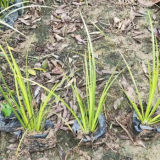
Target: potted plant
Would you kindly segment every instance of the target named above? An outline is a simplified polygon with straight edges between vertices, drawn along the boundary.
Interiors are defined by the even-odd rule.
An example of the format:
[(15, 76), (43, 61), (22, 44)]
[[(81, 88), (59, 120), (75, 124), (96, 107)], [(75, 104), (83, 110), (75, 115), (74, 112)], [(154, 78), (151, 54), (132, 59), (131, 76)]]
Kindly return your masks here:
[(97, 87), (96, 80), (96, 65), (93, 48), (90, 35), (88, 29), (81, 13), (80, 11), (81, 18), (83, 22), (85, 30), (87, 35), (88, 41), (88, 55), (86, 52), (84, 56), (85, 66), (85, 73), (86, 93), (86, 99), (85, 103), (84, 101), (81, 97), (77, 87), (75, 83), (71, 84), (73, 83), (69, 80), (69, 77), (66, 77), (66, 78), (70, 84), (73, 91), (76, 97), (80, 112), (80, 115), (76, 115), (76, 113), (70, 108), (68, 104), (66, 104), (62, 99), (62, 103), (69, 109), (76, 120), (75, 121), (72, 128), (75, 133), (79, 132), (81, 130), (83, 135), (86, 135), (91, 134), (93, 138), (89, 139), (83, 137), (83, 141), (88, 141), (93, 140), (93, 141), (100, 137), (104, 135), (106, 131), (106, 125), (105, 118), (102, 113), (108, 94), (108, 92), (111, 86), (121, 72), (117, 75), (114, 78), (113, 74), (115, 73), (112, 74), (105, 85), (101, 95), (100, 94), (99, 102), (96, 101), (96, 85)]
[[(2, 47), (0, 44), (0, 48), (2, 52), (4, 56), (8, 63), (12, 74), (10, 74), (14, 77), (16, 92), (16, 96), (13, 95), (12, 91), (8, 86), (3, 75), (1, 71), (0, 72), (0, 77), (3, 83), (3, 87), (1, 84), (0, 87), (0, 91), (3, 97), (1, 100), (5, 99), (6, 103), (7, 103), (7, 107), (3, 107), (3, 113), (6, 113), (11, 109), (23, 128), (28, 131), (36, 131), (38, 132), (43, 130), (46, 122), (47, 115), (50, 109), (50, 105), (52, 104), (52, 102), (50, 103), (52, 94), (56, 89), (58, 86), (56, 83), (51, 90), (52, 92), (49, 93), (39, 106), (35, 106), (38, 105), (35, 103), (34, 96), (32, 93), (30, 85), (28, 80), (25, 84), (25, 79), (23, 78), (20, 70), (13, 56), (11, 51), (11, 47), (7, 44), (8, 49), (10, 57), (8, 55)], [(25, 69), (26, 75), (26, 79), (28, 79), (28, 60), (26, 55), (26, 71)], [(1, 115), (6, 115), (4, 114), (3, 114), (1, 111)], [(10, 116), (8, 113), (7, 117)]]
[(134, 77), (128, 64), (123, 55), (120, 53), (127, 67), (131, 77), (133, 83), (135, 88), (135, 90), (138, 96), (138, 104), (129, 97), (123, 88), (122, 88), (130, 103), (134, 109), (135, 110), (133, 116), (133, 128), (135, 131), (135, 132), (139, 134), (140, 133), (144, 130), (146, 130), (157, 133), (158, 132), (160, 132), (160, 129), (152, 126), (157, 123), (160, 122), (160, 115), (157, 111), (158, 108), (160, 103), (160, 98), (157, 99), (155, 105), (153, 101), (155, 96), (156, 90), (158, 84), (159, 72), (159, 53), (157, 41), (155, 36), (154, 38), (154, 34), (153, 27), (151, 17), (149, 13), (148, 11), (148, 13), (149, 19), (151, 27), (152, 43), (152, 47), (153, 61), (152, 70), (148, 60), (148, 72), (149, 88), (149, 92), (148, 101), (146, 105), (143, 103), (141, 97), (136, 83)]
[[(19, 138), (21, 138), (19, 147), (24, 139), (25, 144), (24, 145), (30, 152), (39, 151), (50, 148), (55, 147), (56, 141), (56, 137), (53, 130), (54, 124), (49, 120), (47, 118), (50, 108), (55, 101), (55, 99), (50, 98), (56, 93), (54, 93), (60, 83), (59, 84), (55, 84), (51, 90), (48, 89), (42, 85), (33, 81), (36, 84), (47, 91), (49, 92), (46, 94), (44, 100), (42, 100), (40, 104), (37, 104), (33, 93), (30, 84), (28, 70), (28, 51), (26, 57), (26, 67), (25, 74), (26, 78), (23, 77), (19, 67), (14, 58), (11, 51), (12, 48), (7, 44), (9, 56), (0, 44), (0, 48), (8, 64), (11, 71), (11, 76), (13, 76), (15, 84), (15, 92), (13, 96), (13, 91), (9, 87), (1, 71), (0, 72), (0, 76), (2, 83), (0, 86), (0, 92), (2, 96), (0, 96), (0, 101), (5, 100), (5, 102), (1, 104), (2, 109), (0, 112), (0, 131), (13, 133), (15, 135)], [(53, 143), (49, 143), (52, 139)]]

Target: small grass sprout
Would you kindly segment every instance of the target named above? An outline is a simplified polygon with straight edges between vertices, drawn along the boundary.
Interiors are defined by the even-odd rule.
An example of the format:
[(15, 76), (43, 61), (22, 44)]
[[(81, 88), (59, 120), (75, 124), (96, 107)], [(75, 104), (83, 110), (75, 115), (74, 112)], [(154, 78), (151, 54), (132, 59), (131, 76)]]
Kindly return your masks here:
[[(139, 105), (134, 101), (132, 100), (131, 99), (123, 89), (129, 101), (133, 107), (137, 114), (139, 119), (140, 120), (142, 124), (151, 125), (160, 122), (160, 114), (159, 114), (155, 116), (154, 115), (156, 111), (159, 106), (160, 102), (160, 98), (159, 97), (154, 106), (153, 101), (156, 93), (157, 83), (158, 85), (159, 71), (159, 53), (157, 41), (155, 36), (154, 38), (154, 33), (153, 29), (152, 20), (149, 12), (148, 10), (148, 15), (151, 28), (152, 43), (152, 47), (153, 61), (152, 71), (148, 60), (148, 70), (149, 88), (149, 93), (147, 106), (143, 106), (142, 100), (137, 86), (133, 75), (129, 66), (123, 55), (120, 53), (127, 67), (133, 83), (137, 94), (138, 96)], [(140, 106), (140, 108), (138, 107), (139, 106)]]
[[(23, 78), (20, 70), (13, 56), (11, 51), (11, 47), (7, 44), (8, 49), (10, 57), (8, 55), (2, 47), (0, 44), (0, 48), (4, 55), (8, 63), (12, 73), (14, 77), (16, 92), (18, 103), (15, 99), (12, 93), (12, 90), (10, 90), (7, 84), (1, 71), (0, 72), (0, 77), (4, 85), (5, 86), (0, 85), (0, 91), (3, 96), (8, 104), (23, 127), (23, 128), (28, 130), (29, 131), (33, 130), (38, 131), (42, 130), (44, 126), (50, 107), (53, 102), (49, 102), (51, 98), (51, 97), (58, 86), (57, 84), (54, 85), (50, 92), (46, 96), (45, 100), (41, 103), (39, 107), (34, 102), (34, 97), (31, 91), (31, 88), (28, 80), (25, 84), (25, 79)], [(28, 61), (27, 59), (28, 55), (27, 53), (26, 60), (26, 79), (30, 79), (28, 77), (28, 71), (27, 67)], [(5, 90), (8, 92), (6, 96), (6, 94)]]

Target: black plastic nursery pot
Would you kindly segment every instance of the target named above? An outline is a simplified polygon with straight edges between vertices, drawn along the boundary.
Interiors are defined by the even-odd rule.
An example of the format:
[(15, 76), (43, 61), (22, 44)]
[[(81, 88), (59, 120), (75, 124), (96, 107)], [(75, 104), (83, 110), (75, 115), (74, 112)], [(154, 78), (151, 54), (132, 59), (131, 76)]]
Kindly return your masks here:
[(141, 124), (141, 122), (138, 118), (138, 116), (135, 110), (132, 117), (132, 118), (133, 133), (136, 135), (140, 135), (141, 138), (148, 139), (152, 138), (158, 133), (160, 133), (160, 128), (158, 127), (153, 127)]
[[(92, 139), (84, 138), (81, 140), (84, 142), (88, 142), (97, 140), (98, 138), (102, 138), (105, 134), (107, 130), (106, 122), (105, 117), (103, 114), (100, 114), (98, 120), (98, 126), (96, 131), (93, 135), (92, 137), (93, 137)], [(73, 125), (72, 128), (74, 133), (77, 134), (81, 129), (79, 123), (78, 124), (77, 120), (75, 120)]]
[[(7, 132), (12, 133), (18, 137), (18, 138), (22, 136), (22, 131), (21, 129), (19, 130), (16, 129), (22, 127), (16, 116), (15, 116), (13, 112), (11, 114), (9, 117), (5, 117), (1, 111), (0, 112), (0, 131), (3, 132)], [(0, 101), (1, 101), (5, 100), (3, 96), (0, 96)], [(16, 101), (17, 101), (17, 97), (14, 97)]]
[[(22, 127), (20, 122), (18, 120), (14, 113), (12, 112), (10, 116), (6, 117), (5, 118), (3, 114), (0, 110), (0, 131), (5, 132), (9, 132), (14, 134), (17, 135), (16, 132), (18, 128)], [(44, 127), (44, 130), (46, 130), (50, 128), (54, 128), (54, 124), (49, 120), (46, 120)], [(0, 101), (5, 100), (3, 96), (0, 96)], [(16, 100), (17, 104), (19, 104), (18, 101), (17, 97), (15, 95), (14, 98)], [(39, 136), (41, 137), (35, 136), (35, 138), (45, 137), (45, 135), (43, 136)]]

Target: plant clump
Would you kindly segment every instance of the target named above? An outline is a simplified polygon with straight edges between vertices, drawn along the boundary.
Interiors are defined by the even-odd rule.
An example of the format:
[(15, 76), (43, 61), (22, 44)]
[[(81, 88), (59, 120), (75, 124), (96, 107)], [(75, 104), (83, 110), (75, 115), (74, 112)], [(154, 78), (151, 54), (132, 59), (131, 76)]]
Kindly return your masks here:
[[(49, 102), (53, 93), (56, 89), (57, 88), (57, 84), (53, 86), (53, 87), (46, 97), (44, 101), (41, 102), (40, 106), (37, 105), (34, 99), (34, 95), (32, 93), (29, 81), (28, 72), (28, 64), (27, 55), (26, 58), (26, 79), (22, 77), (22, 75), (18, 65), (17, 65), (16, 61), (13, 56), (11, 51), (11, 47), (7, 44), (10, 57), (8, 55), (2, 47), (0, 44), (0, 48), (4, 55), (9, 65), (11, 71), (14, 78), (16, 91), (17, 101), (14, 96), (12, 92), (9, 88), (7, 84), (1, 71), (0, 72), (0, 77), (2, 81), (4, 86), (0, 85), (0, 91), (5, 99), (7, 103), (7, 105), (3, 110), (4, 113), (7, 114), (7, 108), (11, 108), (15, 115), (16, 116), (23, 127), (23, 128), (28, 130), (29, 131), (33, 130), (38, 131), (42, 130), (44, 127), (45, 122), (50, 109), (50, 105), (52, 104), (52, 101), (49, 105)], [(25, 80), (27, 80), (26, 84)]]
[(132, 73), (128, 64), (122, 54), (120, 55), (122, 56), (130, 74), (132, 80), (138, 96), (139, 104), (132, 100), (131, 99), (123, 89), (129, 101), (136, 112), (141, 123), (144, 124), (151, 125), (160, 122), (160, 114), (159, 114), (155, 116), (155, 113), (159, 106), (160, 102), (160, 97), (159, 97), (154, 106), (154, 98), (156, 94), (156, 90), (158, 86), (159, 70), (159, 53), (157, 41), (156, 37), (154, 37), (154, 33), (153, 28), (151, 17), (149, 11), (148, 14), (151, 28), (152, 42), (152, 51), (153, 59), (152, 70), (148, 60), (148, 71), (149, 89), (149, 94), (148, 99), (147, 106), (145, 107), (142, 102), (139, 91)]

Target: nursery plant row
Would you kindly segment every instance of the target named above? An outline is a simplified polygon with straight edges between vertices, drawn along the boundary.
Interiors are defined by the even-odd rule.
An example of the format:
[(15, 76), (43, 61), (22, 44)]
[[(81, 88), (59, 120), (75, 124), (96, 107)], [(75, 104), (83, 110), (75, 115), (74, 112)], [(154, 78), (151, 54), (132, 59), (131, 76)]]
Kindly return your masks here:
[[(123, 88), (119, 82), (119, 85), (124, 92), (135, 112), (133, 118), (133, 126), (138, 133), (142, 132), (144, 128), (158, 132), (159, 132), (159, 128), (145, 127), (144, 126), (152, 125), (156, 123), (160, 122), (160, 114), (155, 114), (159, 106), (160, 102), (160, 98), (158, 98), (155, 104), (153, 102), (156, 91), (157, 86), (159, 77), (159, 54), (157, 41), (154, 35), (151, 17), (148, 11), (148, 15), (149, 19), (151, 28), (153, 62), (152, 69), (149, 60), (148, 62), (148, 69), (149, 91), (148, 102), (146, 106), (144, 106), (135, 80), (129, 65), (123, 55), (120, 53), (127, 67), (123, 69), (116, 75), (112, 74), (109, 78), (107, 82), (104, 86), (98, 102), (96, 100), (97, 82), (96, 68), (96, 64), (91, 37), (84, 19), (80, 11), (81, 18), (83, 22), (88, 41), (88, 48), (83, 55), (84, 59), (85, 69), (85, 79), (86, 99), (82, 99), (77, 86), (76, 83), (71, 81), (69, 76), (65, 73), (65, 78), (59, 83), (57, 83), (50, 89), (34, 81), (29, 78), (28, 67), (28, 50), (26, 56), (26, 65), (25, 76), (21, 73), (20, 68), (17, 63), (12, 53), (11, 47), (6, 43), (8, 50), (7, 52), (0, 44), (0, 48), (3, 53), (12, 73), (11, 76), (13, 76), (15, 84), (15, 90), (16, 96), (13, 95), (12, 91), (7, 84), (2, 72), (0, 70), (0, 75), (3, 85), (0, 85), (0, 91), (5, 102), (2, 106), (1, 115), (4, 119), (11, 116), (16, 116), (19, 122), (19, 124), (14, 127), (21, 126), (28, 131), (43, 131), (48, 122), (47, 117), (54, 102), (55, 104), (55, 99), (57, 99), (71, 112), (75, 119), (72, 129), (68, 124), (69, 129), (77, 133), (80, 129), (84, 135), (89, 134), (93, 134), (93, 141), (105, 134), (106, 130), (105, 118), (102, 113), (108, 96), (109, 90), (120, 74), (127, 68), (128, 70), (135, 88), (136, 93), (138, 96), (138, 103), (134, 100), (132, 100)], [(56, 91), (59, 86), (64, 82), (62, 81), (66, 81), (69, 83), (76, 98), (79, 109), (79, 114), (77, 115), (74, 111)], [(36, 106), (33, 102), (35, 101), (30, 84), (32, 82), (43, 89), (44, 89), (47, 94), (45, 100), (41, 102), (40, 106)], [(5, 5), (8, 5), (8, 3), (1, 2)], [(3, 25), (5, 21), (0, 21)], [(7, 130), (12, 132), (15, 130)], [(118, 65), (115, 68), (117, 71)], [(85, 138), (82, 140), (87, 141)], [(103, 33), (100, 29), (99, 31)], [(4, 127), (1, 126), (0, 129)]]

